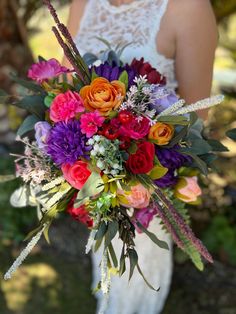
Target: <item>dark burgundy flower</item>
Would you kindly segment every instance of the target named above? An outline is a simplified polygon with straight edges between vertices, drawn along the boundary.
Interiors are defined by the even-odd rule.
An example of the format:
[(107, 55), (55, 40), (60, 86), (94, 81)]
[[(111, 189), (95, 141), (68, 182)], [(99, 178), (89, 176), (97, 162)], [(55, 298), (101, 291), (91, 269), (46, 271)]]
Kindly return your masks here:
[(131, 69), (132, 67), (138, 74), (143, 76), (146, 75), (147, 77), (148, 82), (151, 84), (158, 84), (165, 85), (166, 83), (166, 78), (162, 75), (154, 68), (152, 67), (150, 63), (146, 62), (144, 62), (144, 58), (142, 58), (139, 60), (137, 60), (136, 58), (132, 61), (131, 65)]

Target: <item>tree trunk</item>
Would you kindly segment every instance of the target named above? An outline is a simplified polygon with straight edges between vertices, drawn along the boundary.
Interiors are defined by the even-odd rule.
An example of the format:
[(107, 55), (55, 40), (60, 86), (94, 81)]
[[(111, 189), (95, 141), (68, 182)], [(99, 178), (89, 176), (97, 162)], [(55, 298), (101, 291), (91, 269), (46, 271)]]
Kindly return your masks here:
[[(20, 76), (24, 76), (28, 67), (34, 61), (28, 45), (26, 28), (17, 13), (18, 9), (17, 2), (14, 0), (1, 0), (0, 3), (0, 88), (3, 89), (11, 94), (15, 94), (16, 85), (11, 81), (10, 74), (14, 73)], [(13, 135), (11, 131), (10, 122), (8, 118), (8, 108), (4, 107), (0, 103), (0, 142), (8, 143), (12, 139)]]

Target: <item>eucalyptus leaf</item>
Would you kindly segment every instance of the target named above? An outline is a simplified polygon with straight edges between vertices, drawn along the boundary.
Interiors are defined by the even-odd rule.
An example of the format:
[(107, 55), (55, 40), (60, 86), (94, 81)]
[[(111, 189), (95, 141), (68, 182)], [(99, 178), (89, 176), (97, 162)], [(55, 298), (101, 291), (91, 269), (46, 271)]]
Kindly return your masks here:
[(45, 93), (41, 95), (33, 95), (27, 96), (23, 98), (18, 101), (12, 103), (12, 105), (14, 105), (20, 108), (24, 109), (30, 113), (35, 115), (41, 120), (43, 120), (45, 115), (46, 107), (44, 104)]
[(107, 225), (103, 220), (100, 224), (99, 228), (96, 234), (94, 239), (97, 240), (102, 239), (104, 236), (107, 230)]
[(230, 150), (220, 142), (216, 140), (212, 139), (210, 139), (207, 141), (210, 146), (211, 146), (212, 150), (212, 151), (221, 152), (226, 152)]
[(41, 86), (34, 83), (33, 81), (27, 80), (22, 79), (14, 75), (12, 75), (11, 78), (13, 81), (27, 89), (34, 92), (38, 93), (42, 93), (43, 91), (42, 87)]
[(119, 226), (117, 221), (111, 221), (113, 222), (109, 222), (108, 225), (107, 231), (105, 235), (105, 248), (107, 248), (116, 235), (119, 229)]
[(234, 141), (236, 141), (236, 128), (232, 129), (226, 132), (227, 137), (228, 137)]
[(125, 255), (125, 247), (123, 244), (123, 246), (120, 258), (120, 264), (119, 275), (120, 277), (124, 274), (126, 270)]
[(150, 289), (156, 291), (157, 293), (160, 289), (161, 288), (156, 289), (149, 283), (142, 272), (140, 267), (138, 263), (137, 266), (137, 268), (139, 273), (142, 277), (146, 284)]
[(113, 265), (116, 269), (118, 266), (118, 262), (113, 246), (111, 242), (109, 246), (108, 245), (108, 250), (111, 258), (112, 260)]
[(130, 263), (130, 270), (129, 279), (130, 281), (133, 275), (134, 271), (134, 270), (138, 263), (138, 256), (137, 252), (133, 249), (129, 249), (128, 252)]
[(169, 250), (169, 248), (168, 244), (164, 241), (161, 240), (156, 237), (156, 235), (147, 230), (139, 221), (136, 221), (137, 225), (141, 230), (143, 232), (156, 244), (161, 248), (164, 249)]
[(212, 147), (208, 144), (208, 142), (203, 139), (199, 139), (199, 138), (191, 141), (191, 145), (190, 147), (182, 148), (181, 147), (180, 152), (187, 153), (189, 153), (197, 155), (202, 155), (208, 153), (212, 151)]
[(17, 135), (22, 136), (26, 133), (34, 129), (35, 124), (39, 121), (40, 121), (38, 117), (34, 115), (31, 115), (25, 118), (25, 119), (19, 128), (17, 132)]
[(83, 57), (84, 60), (87, 65), (89, 66), (95, 63), (98, 59), (98, 58), (95, 54), (89, 53), (85, 53)]
[(182, 153), (187, 155), (191, 157), (194, 161), (198, 169), (206, 176), (208, 175), (208, 169), (207, 165), (201, 158), (196, 155), (191, 153), (192, 152), (183, 152), (182, 150)]

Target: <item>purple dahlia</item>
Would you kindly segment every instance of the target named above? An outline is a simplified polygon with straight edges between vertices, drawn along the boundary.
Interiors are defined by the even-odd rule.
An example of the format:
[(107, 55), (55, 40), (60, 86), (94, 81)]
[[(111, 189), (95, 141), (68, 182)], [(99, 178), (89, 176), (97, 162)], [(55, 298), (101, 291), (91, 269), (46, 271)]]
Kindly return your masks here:
[(86, 145), (87, 137), (81, 132), (80, 121), (72, 119), (67, 122), (67, 123), (63, 121), (55, 124), (50, 133), (48, 137), (47, 143), (48, 147), (47, 151), (56, 165), (60, 166), (65, 163), (72, 164), (76, 162), (80, 157), (87, 158), (90, 147)]
[(157, 157), (162, 165), (167, 168), (169, 169), (166, 175), (161, 178), (162, 179), (155, 180), (155, 184), (161, 188), (165, 188), (173, 186), (177, 183), (177, 177), (175, 171), (181, 167), (188, 164), (192, 160), (189, 156), (181, 154), (178, 150), (179, 147), (176, 144), (176, 146), (166, 149), (168, 148), (161, 148), (156, 146), (156, 153)]
[(132, 85), (134, 85), (134, 78), (136, 77), (137, 73), (137, 72), (128, 65), (126, 64), (125, 66), (121, 67), (117, 66), (115, 63), (111, 66), (108, 62), (105, 62), (105, 63), (98, 66), (93, 66), (93, 68), (98, 76), (103, 77), (110, 81), (117, 80), (119, 80), (118, 79), (120, 75), (123, 71), (127, 71), (128, 75), (128, 87), (130, 87)]

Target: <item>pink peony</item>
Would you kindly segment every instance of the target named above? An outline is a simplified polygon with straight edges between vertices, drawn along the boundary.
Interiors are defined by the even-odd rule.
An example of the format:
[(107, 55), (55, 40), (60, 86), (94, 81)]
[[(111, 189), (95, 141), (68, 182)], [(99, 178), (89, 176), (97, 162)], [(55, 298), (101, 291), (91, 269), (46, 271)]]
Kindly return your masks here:
[(61, 170), (62, 168), (63, 175), (66, 181), (69, 183), (75, 188), (79, 190), (82, 189), (83, 185), (84, 185), (91, 174), (91, 172), (88, 168), (88, 163), (80, 160), (76, 162), (71, 166), (70, 164), (63, 164)]
[(98, 131), (98, 127), (101, 127), (103, 123), (105, 120), (105, 118), (100, 115), (99, 111), (93, 111), (95, 112), (87, 113), (83, 114), (80, 119), (81, 125), (81, 131), (84, 135), (85, 133), (87, 137), (91, 137)]
[(129, 204), (121, 204), (125, 207), (130, 208), (135, 208), (140, 209), (144, 208), (148, 206), (150, 202), (151, 194), (148, 189), (147, 189), (140, 183), (134, 186), (131, 186), (131, 190), (130, 192), (126, 192), (122, 190), (120, 190), (119, 189), (118, 194), (124, 195), (128, 203)]
[(38, 82), (39, 83), (41, 83), (46, 80), (51, 79), (60, 75), (61, 74), (71, 72), (68, 68), (61, 66), (59, 62), (55, 59), (54, 58), (47, 61), (41, 61), (32, 65), (28, 71), (28, 78), (29, 78)]
[(181, 177), (175, 187), (175, 196), (184, 202), (189, 203), (194, 203), (198, 201), (198, 197), (201, 196), (202, 192), (201, 189), (198, 184), (198, 180), (196, 176), (192, 176), (194, 177)]
[(134, 215), (134, 224), (138, 232), (140, 233), (142, 232), (138, 227), (135, 222), (136, 220), (140, 223), (141, 223), (143, 227), (148, 228), (150, 223), (153, 219), (157, 212), (155, 209), (151, 208), (142, 208), (144, 209), (135, 210)]
[(65, 92), (67, 93), (57, 95), (54, 99), (50, 108), (50, 119), (55, 122), (58, 122), (63, 121), (68, 122), (69, 119), (73, 118), (79, 113), (84, 112), (85, 108), (84, 109), (83, 101), (81, 97), (78, 93), (70, 91)]
[(123, 123), (120, 130), (120, 134), (127, 137), (137, 140), (144, 138), (149, 132), (150, 128), (150, 123), (148, 119), (144, 117), (133, 117), (130, 122), (124, 123)]

